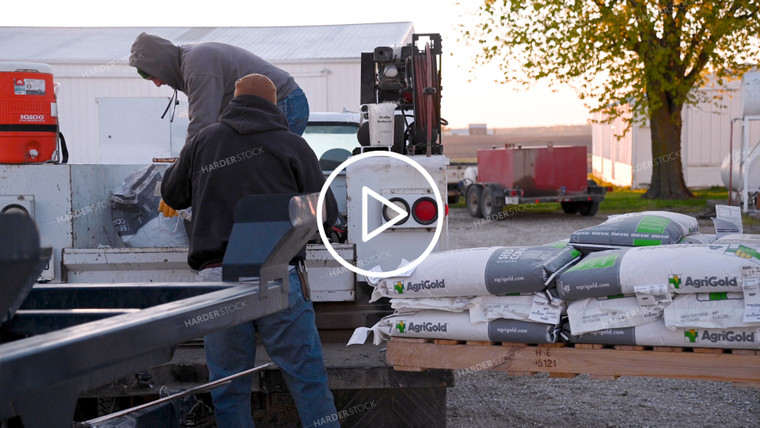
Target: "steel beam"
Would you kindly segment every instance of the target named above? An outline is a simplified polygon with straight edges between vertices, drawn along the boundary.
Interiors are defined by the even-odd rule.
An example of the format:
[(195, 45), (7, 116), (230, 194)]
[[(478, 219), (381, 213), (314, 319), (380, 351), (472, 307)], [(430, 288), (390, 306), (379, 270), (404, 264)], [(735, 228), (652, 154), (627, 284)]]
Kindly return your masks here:
[(0, 421), (19, 415), (27, 428), (42, 427), (70, 427), (73, 414), (73, 406), (41, 412), (39, 407), (44, 403), (61, 402), (74, 403), (80, 391), (101, 385), (110, 380), (168, 361), (176, 344), (276, 312), (288, 306), (287, 294), (281, 286), (270, 287), (260, 294), (258, 285), (244, 284), (122, 315), (112, 317), (8, 343), (0, 347)]

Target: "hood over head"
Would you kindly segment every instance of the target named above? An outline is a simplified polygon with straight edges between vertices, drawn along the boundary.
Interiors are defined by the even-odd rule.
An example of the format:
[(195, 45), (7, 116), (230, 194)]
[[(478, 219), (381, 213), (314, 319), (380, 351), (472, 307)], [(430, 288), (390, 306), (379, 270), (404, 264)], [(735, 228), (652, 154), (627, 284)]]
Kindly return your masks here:
[(181, 73), (180, 47), (175, 45), (171, 42), (158, 36), (148, 34), (143, 32), (135, 40), (131, 48), (131, 54), (129, 60), (129, 65), (137, 68), (138, 71), (159, 79), (173, 88), (181, 91), (185, 91), (185, 83)]

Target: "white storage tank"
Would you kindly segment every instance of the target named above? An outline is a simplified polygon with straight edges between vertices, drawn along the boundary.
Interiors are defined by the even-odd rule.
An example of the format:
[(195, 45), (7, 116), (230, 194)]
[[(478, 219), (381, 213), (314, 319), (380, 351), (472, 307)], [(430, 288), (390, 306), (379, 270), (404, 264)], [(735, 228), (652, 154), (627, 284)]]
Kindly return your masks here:
[[(744, 74), (742, 78), (741, 93), (743, 108), (742, 116), (745, 118), (753, 116), (760, 117), (760, 71), (752, 71)], [(731, 158), (733, 156), (733, 165), (731, 177), (731, 189), (738, 192), (743, 188), (744, 168), (741, 148), (735, 148), (733, 152), (724, 158), (721, 164), (721, 177), (724, 184), (728, 189), (729, 185), (729, 173)], [(760, 189), (760, 155), (760, 141), (749, 148), (748, 160), (749, 170), (747, 190), (752, 193)], [(742, 132), (750, 132), (747, 128)]]
[[(750, 151), (748, 163), (750, 167), (749, 172), (749, 182), (748, 191), (752, 193), (760, 188), (760, 165), (757, 163), (760, 162), (760, 141)], [(742, 149), (733, 149), (733, 176), (731, 182), (731, 189), (737, 192), (742, 189), (743, 179)], [(721, 164), (721, 178), (727, 189), (729, 186), (729, 172), (731, 155), (727, 155), (723, 160)]]

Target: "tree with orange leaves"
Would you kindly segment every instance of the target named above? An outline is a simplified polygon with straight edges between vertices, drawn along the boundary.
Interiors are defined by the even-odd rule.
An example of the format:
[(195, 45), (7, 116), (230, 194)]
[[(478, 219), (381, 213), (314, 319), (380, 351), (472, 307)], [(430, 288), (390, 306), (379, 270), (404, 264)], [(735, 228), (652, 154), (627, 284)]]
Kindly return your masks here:
[[(496, 62), (504, 73), (504, 82), (515, 82), (527, 85), (539, 79), (549, 79), (554, 83), (571, 84), (593, 113), (602, 113), (608, 122), (632, 110), (632, 116), (627, 116), (628, 128), (637, 120), (650, 120), (653, 159), (681, 159), (682, 110), (685, 104), (699, 101), (702, 95), (694, 90), (704, 85), (710, 75), (721, 86), (726, 79), (735, 79), (754, 66), (760, 54), (758, 10), (760, 6), (758, 0), (670, 0), (485, 0), (477, 12), (478, 24), (473, 28), (461, 27), (463, 37), (479, 48), (475, 64)], [(685, 184), (681, 162), (653, 162), (650, 186), (643, 197), (657, 199), (683, 199), (693, 196)]]

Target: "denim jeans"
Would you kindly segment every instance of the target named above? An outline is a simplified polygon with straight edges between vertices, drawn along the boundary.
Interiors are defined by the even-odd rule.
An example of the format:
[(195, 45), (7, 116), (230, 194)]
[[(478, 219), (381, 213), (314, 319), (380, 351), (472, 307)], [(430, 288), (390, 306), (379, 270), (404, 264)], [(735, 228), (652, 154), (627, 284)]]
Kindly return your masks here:
[(305, 93), (299, 88), (290, 93), (287, 97), (278, 102), (277, 105), (284, 114), (287, 120), (290, 131), (299, 135), (303, 135), (309, 119), (309, 105)]
[[(339, 427), (332, 394), (327, 385), (327, 374), (324, 363), (321, 343), (316, 329), (312, 302), (303, 299), (300, 280), (294, 268), (290, 268), (289, 307), (279, 312), (221, 331), (205, 336), (205, 348), (210, 382), (254, 367), (255, 360), (257, 331), (270, 358), (279, 366), (287, 386), (296, 404), (301, 422), (304, 427)], [(251, 410), (251, 390), (253, 374), (235, 380), (211, 391), (216, 421), (219, 428), (244, 428), (254, 427)], [(221, 267), (201, 270), (196, 277), (200, 281), (221, 281)], [(333, 418), (336, 422), (324, 423)]]

